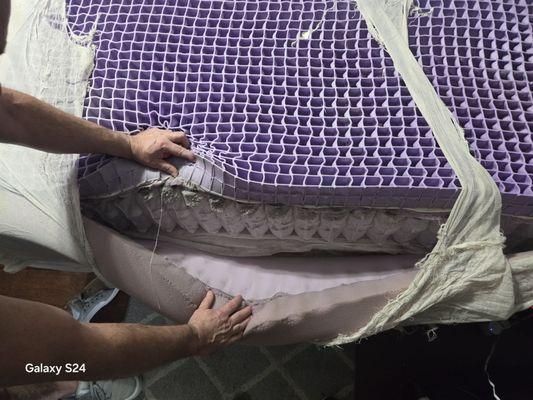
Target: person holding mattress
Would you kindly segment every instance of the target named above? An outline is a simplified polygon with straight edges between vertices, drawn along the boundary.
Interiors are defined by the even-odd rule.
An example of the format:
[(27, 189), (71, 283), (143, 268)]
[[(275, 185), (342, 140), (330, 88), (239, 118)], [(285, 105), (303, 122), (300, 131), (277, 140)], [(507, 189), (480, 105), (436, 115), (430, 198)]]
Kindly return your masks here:
[[(214, 294), (209, 292), (186, 325), (162, 326), (147, 326), (135, 324), (94, 324), (77, 322), (69, 313), (54, 307), (35, 302), (0, 296), (0, 399), (17, 399), (7, 387), (55, 381), (72, 381), (54, 385), (50, 399), (68, 395), (77, 398), (134, 399), (139, 393), (139, 380), (119, 379), (133, 376), (183, 357), (207, 354), (241, 339), (252, 313), (251, 306), (241, 308), (242, 296), (237, 296), (219, 309), (213, 309)], [(89, 122), (65, 113), (22, 93), (0, 86), (0, 142), (32, 147), (44, 151), (58, 153), (103, 153), (134, 160), (146, 166), (177, 176), (177, 170), (167, 159), (173, 155), (194, 162), (196, 156), (191, 152), (185, 134), (152, 128), (134, 136), (113, 132)], [(0, 55), (5, 49), (10, 7), (9, 1), (1, 0), (0, 5)], [(91, 382), (103, 379), (118, 379), (113, 381)], [(78, 364), (77, 370), (73, 371), (72, 364)], [(79, 385), (77, 381), (91, 381)]]

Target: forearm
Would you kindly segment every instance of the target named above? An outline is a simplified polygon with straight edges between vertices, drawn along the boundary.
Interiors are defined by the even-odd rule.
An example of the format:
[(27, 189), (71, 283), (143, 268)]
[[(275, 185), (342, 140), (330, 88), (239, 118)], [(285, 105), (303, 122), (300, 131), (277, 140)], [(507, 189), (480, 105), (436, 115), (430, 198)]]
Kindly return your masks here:
[(0, 142), (17, 144), (31, 147), (45, 151), (56, 153), (103, 153), (131, 159), (131, 150), (128, 135), (114, 132), (90, 122), (66, 113), (32, 97), (11, 89), (0, 87)]
[[(86, 324), (85, 328), (89, 329), (87, 345), (88, 351), (84, 352), (87, 359), (87, 373), (92, 377), (89, 379), (104, 379), (132, 376), (145, 372), (178, 359), (196, 355), (197, 351), (196, 344), (196, 337), (192, 329), (187, 325), (157, 326), (151, 326), (136, 324), (124, 324)], [(67, 375), (63, 379), (70, 379)]]
[[(147, 326), (128, 324), (80, 324), (64, 311), (44, 304), (4, 297), (0, 296), (0, 377), (0, 387), (56, 380), (92, 380), (131, 376), (144, 372), (177, 359), (196, 354), (196, 342), (194, 332), (187, 326)], [(63, 366), (59, 374), (52, 373), (42, 374), (28, 373), (25, 366), (30, 363), (34, 365)], [(85, 364), (86, 372), (69, 373), (64, 366), (68, 363)]]

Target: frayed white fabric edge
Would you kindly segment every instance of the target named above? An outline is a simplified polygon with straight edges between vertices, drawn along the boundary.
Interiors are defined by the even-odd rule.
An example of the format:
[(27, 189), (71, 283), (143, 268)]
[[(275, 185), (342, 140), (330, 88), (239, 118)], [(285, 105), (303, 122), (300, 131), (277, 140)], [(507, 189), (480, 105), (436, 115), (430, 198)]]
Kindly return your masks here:
[[(85, 237), (80, 210), (76, 166), (77, 155), (57, 155), (13, 145), (0, 144), (0, 261), (8, 272), (15, 272), (29, 265), (72, 271), (90, 271), (93, 265), (91, 252)], [(0, 84), (34, 96), (73, 115), (81, 116), (89, 78), (93, 68), (94, 52), (92, 47), (87, 44), (91, 38), (71, 37), (67, 25), (65, 0), (26, 0), (13, 2), (9, 28), (6, 52), (0, 59)]]
[[(471, 156), (463, 132), (455, 118), (440, 99), (409, 48), (407, 33), (407, 19), (413, 4), (411, 0), (357, 0), (357, 5), (373, 37), (387, 50), (419, 109), (431, 128), (437, 141), (461, 183), (462, 189), (446, 223), (440, 229), (436, 246), (417, 266), (420, 270), (411, 285), (401, 294), (382, 309), (360, 330), (350, 335), (340, 335), (327, 345), (337, 345), (353, 341), (404, 324), (471, 322), (476, 321), (505, 319), (532, 300), (533, 292), (521, 293), (521, 303), (515, 304), (514, 280), (510, 264), (503, 253), (504, 238), (500, 232), (501, 196), (495, 184), (485, 169)], [(530, 272), (533, 268), (533, 252), (525, 260)]]

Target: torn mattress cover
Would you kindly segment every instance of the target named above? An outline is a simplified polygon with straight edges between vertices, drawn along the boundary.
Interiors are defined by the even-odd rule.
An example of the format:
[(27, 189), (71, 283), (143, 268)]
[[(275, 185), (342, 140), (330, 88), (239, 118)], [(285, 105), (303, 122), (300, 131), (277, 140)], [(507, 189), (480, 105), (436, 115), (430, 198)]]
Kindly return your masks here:
[[(372, 36), (385, 48), (418, 108), (460, 184), (452, 194), (444, 195), (444, 206), (429, 210), (422, 195), (418, 199), (420, 207), (400, 216), (402, 222), (412, 217), (407, 229), (395, 227), (401, 240), (414, 231), (413, 238), (398, 245), (398, 240), (386, 240), (372, 250), (395, 255), (361, 256), (348, 253), (335, 260), (340, 268), (324, 268), (324, 258), (297, 256), (263, 262), (249, 257), (279, 252), (284, 221), (269, 204), (262, 204), (253, 198), (238, 198), (249, 194), (272, 196), (272, 185), (257, 186), (248, 192), (239, 185), (215, 186), (215, 182), (227, 182), (232, 170), (224, 168), (216, 147), (210, 148), (209, 141), (200, 143), (197, 149), (202, 160), (198, 165), (182, 167), (179, 181), (128, 165), (120, 179), (106, 181), (105, 166), (111, 165), (115, 174), (122, 161), (112, 161), (92, 175), (110, 190), (101, 197), (96, 183), (80, 180), (87, 208), (107, 224), (124, 221), (130, 224), (122, 229), (132, 240), (91, 220), (82, 220), (74, 181), (75, 167), (72, 159), (24, 150), (22, 159), (31, 160), (32, 168), (1, 174), (1, 201), (12, 204), (11, 196), (15, 196), (41, 217), (43, 227), (54, 227), (54, 232), (44, 239), (15, 216), (15, 209), (3, 208), (0, 222), (3, 252), (13, 244), (5, 240), (18, 236), (52, 251), (51, 256), (38, 255), (16, 263), (54, 262), (75, 261), (67, 267), (82, 269), (93, 264), (90, 247), (98, 270), (106, 279), (160, 311), (180, 321), (186, 321), (209, 286), (214, 289), (219, 303), (227, 300), (233, 291), (251, 291), (247, 300), (255, 305), (255, 313), (246, 335), (249, 343), (285, 343), (303, 340), (327, 342), (337, 344), (355, 340), (401, 324), (462, 322), (506, 318), (514, 312), (531, 305), (533, 257), (531, 253), (503, 256), (504, 239), (500, 232), (501, 195), (498, 187), (485, 168), (473, 157), (456, 118), (441, 100), (409, 48), (407, 22), (408, 1), (359, 1), (357, 6)], [(70, 36), (65, 35), (68, 26), (62, 2), (55, 0), (26, 11), (26, 24), (14, 33), (10, 31), (10, 42), (32, 46), (31, 57), (55, 57), (64, 68), (53, 74), (32, 68), (28, 60), (15, 57), (12, 49), (1, 63), (1, 82), (25, 91), (80, 116), (90, 72), (91, 48), (80, 42), (80, 32)], [(345, 204), (347, 198), (369, 199), (366, 194), (343, 196), (345, 188), (335, 185), (338, 196), (325, 196), (321, 185), (313, 192), (314, 179), (309, 179), (309, 185), (276, 198), (276, 203), (289, 208), (294, 219), (284, 225), (300, 226), (296, 236), (290, 237), (301, 249), (344, 250), (360, 243), (355, 236), (368, 213), (388, 221), (397, 211), (388, 203), (385, 210), (362, 203)], [(190, 203), (177, 211), (207, 232), (203, 237), (178, 235), (156, 243), (149, 234), (156, 220), (169, 224), (165, 206), (164, 187), (180, 188), (178, 194), (202, 191), (197, 197), (210, 206), (186, 212)], [(227, 232), (230, 249), (240, 239), (230, 232), (238, 223), (261, 229), (279, 240), (264, 254), (247, 253), (241, 262), (212, 255), (221, 226)], [(252, 210), (265, 209), (276, 215), (253, 224), (249, 220), (227, 221), (204, 211), (216, 209), (216, 202), (224, 202), (224, 215), (246, 205)], [(417, 238), (423, 236), (431, 222), (434, 235), (441, 218), (445, 223), (438, 232), (433, 249), (414, 267), (415, 262), (433, 243), (420, 244)], [(338, 232), (351, 217), (356, 219), (355, 227), (342, 237), (353, 235), (351, 245), (336, 247)], [(120, 191), (121, 185), (136, 194), (139, 180), (145, 192), (155, 190), (145, 203), (131, 200)], [(34, 77), (19, 82), (18, 77), (8, 74), (10, 62)], [(2, 162), (22, 153), (16, 147), (2, 146)], [(383, 223), (365, 230), (368, 246), (377, 236)], [(51, 38), (41, 44), (42, 32), (52, 32), (64, 45), (53, 47)], [(44, 189), (38, 184), (27, 186), (33, 177), (39, 176), (54, 182)], [(318, 234), (306, 235), (305, 223), (318, 219)], [(94, 95), (98, 77), (98, 49), (90, 92)], [(270, 287), (246, 288), (259, 275)], [(528, 226), (526, 213), (532, 209), (511, 203), (520, 209), (520, 222)], [(295, 284), (278, 285), (284, 274), (297, 277)], [(309, 41), (323, 27), (325, 32), (331, 22), (325, 16), (322, 25), (309, 35)], [(287, 40), (283, 47), (300, 49), (305, 39), (292, 46)], [(294, 218), (307, 211), (306, 204), (314, 218)], [(249, 234), (247, 248), (254, 249), (254, 236)], [(89, 19), (85, 23), (90, 31), (98, 22)], [(95, 96), (84, 101), (88, 111)], [(218, 274), (209, 271), (208, 265), (216, 265)], [(322, 16), (332, 5), (323, 3)], [(233, 277), (232, 272), (239, 271), (245, 278)], [(373, 189), (347, 188), (371, 193)], [(188, 246), (195, 238), (200, 247)], [(29, 82), (36, 84), (31, 88), (20, 87)], [(378, 265), (392, 265), (378, 272)], [(328, 204), (336, 198), (343, 204)], [(357, 152), (348, 154), (353, 159), (358, 157)], [(233, 188), (231, 193), (224, 192), (225, 187)], [(101, 212), (110, 205), (112, 212)], [(213, 228), (214, 219), (220, 226)]]
[[(0, 144), (0, 264), (4, 265), (6, 271), (14, 272), (30, 265), (46, 268), (80, 271), (90, 271), (92, 263), (90, 248), (86, 241), (79, 211), (80, 206), (76, 178), (76, 155), (57, 155), (12, 145)], [(60, 1), (43, 2), (37, 1), (25, 1), (12, 4), (6, 53), (0, 57), (0, 83), (4, 86), (16, 89), (42, 99), (64, 111), (81, 117), (88, 80), (92, 69), (94, 53), (90, 47), (75, 43), (67, 30), (65, 19), (65, 4)]]

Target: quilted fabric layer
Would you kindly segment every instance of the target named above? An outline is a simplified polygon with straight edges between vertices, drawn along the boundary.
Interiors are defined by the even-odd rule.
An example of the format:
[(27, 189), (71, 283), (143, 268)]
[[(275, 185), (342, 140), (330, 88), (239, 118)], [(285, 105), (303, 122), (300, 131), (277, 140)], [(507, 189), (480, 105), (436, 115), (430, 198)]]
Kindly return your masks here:
[[(180, 180), (163, 179), (158, 172), (150, 172), (123, 160), (116, 160), (107, 164), (104, 168), (81, 180), (82, 200), (85, 214), (96, 217), (131, 237), (155, 239), (160, 224), (159, 236), (163, 239), (224, 255), (256, 256), (288, 252), (302, 252), (314, 250), (332, 250), (366, 252), (382, 252), (396, 254), (424, 254), (434, 246), (438, 229), (446, 220), (449, 211), (382, 209), (358, 207), (320, 207), (277, 205), (239, 202), (184, 186)], [(508, 237), (507, 247), (511, 249), (529, 239), (533, 238), (533, 221), (509, 216), (504, 218), (503, 229)]]

